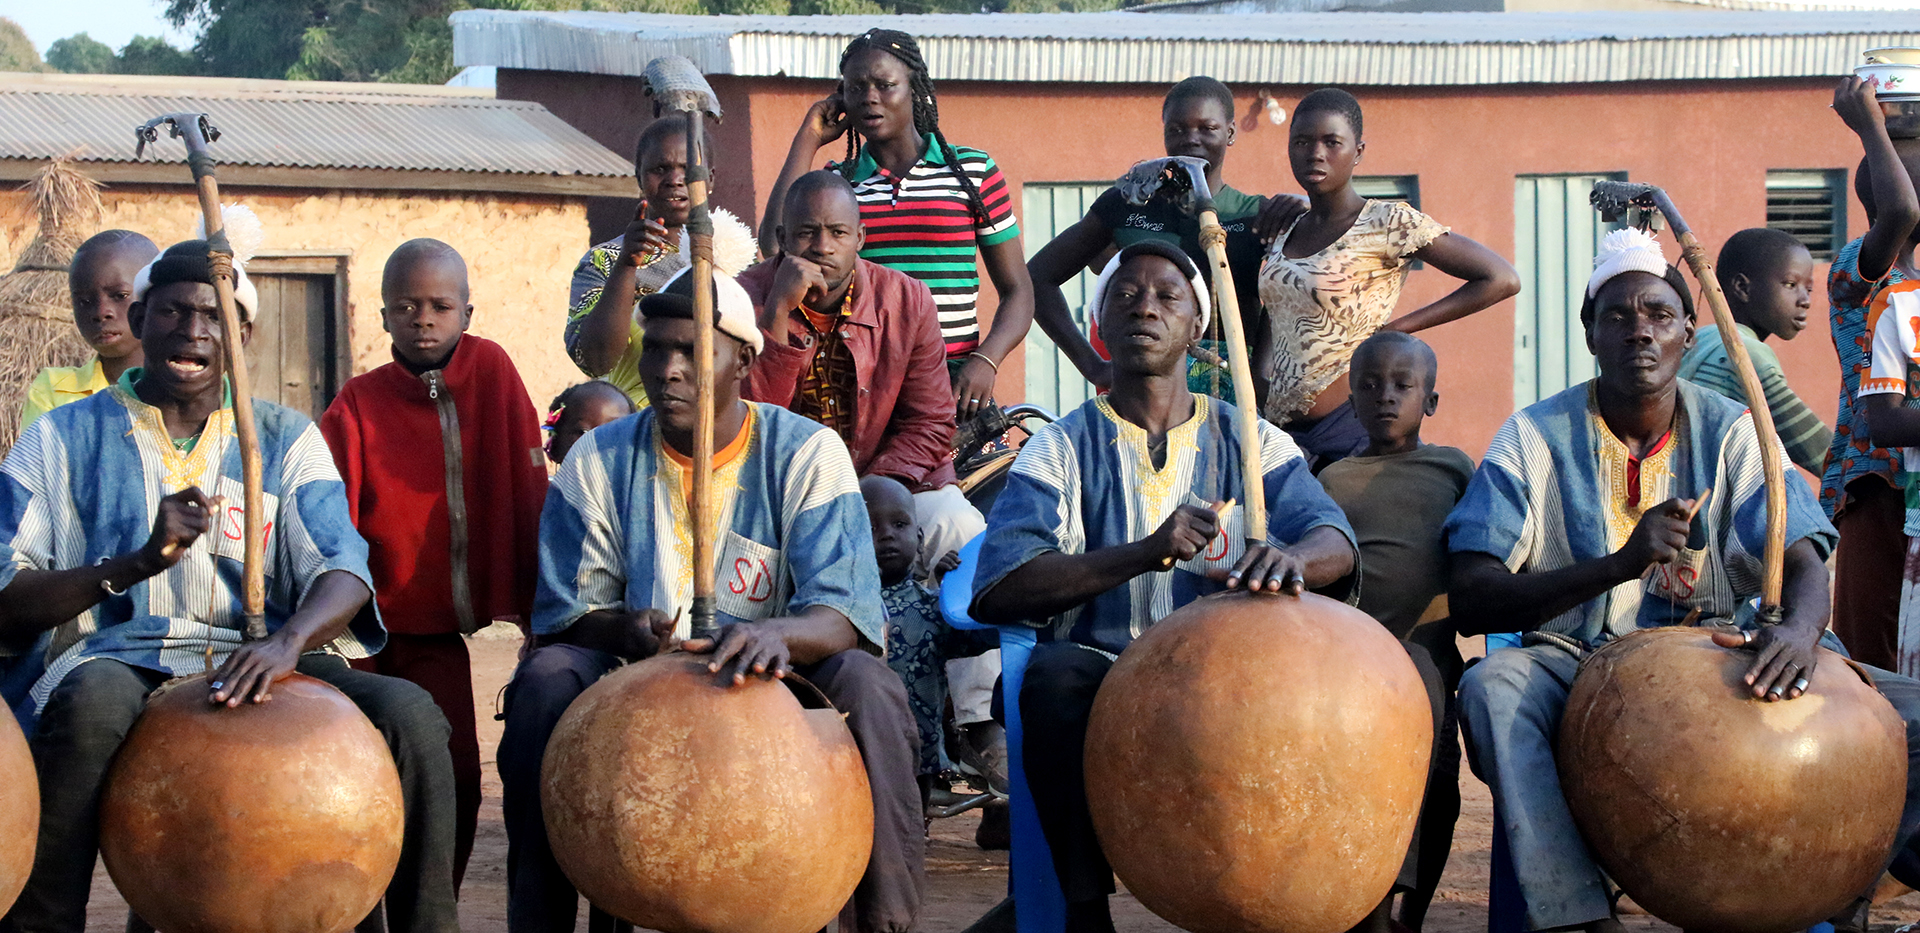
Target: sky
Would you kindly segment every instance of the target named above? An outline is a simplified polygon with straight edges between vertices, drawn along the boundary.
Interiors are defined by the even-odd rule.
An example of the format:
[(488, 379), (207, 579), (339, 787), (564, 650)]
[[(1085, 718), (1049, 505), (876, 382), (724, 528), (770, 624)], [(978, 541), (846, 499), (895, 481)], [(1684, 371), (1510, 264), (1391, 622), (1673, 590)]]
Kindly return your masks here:
[(167, 24), (163, 16), (166, 0), (0, 0), (0, 14), (19, 23), (42, 55), (53, 41), (84, 31), (117, 51), (136, 35), (160, 35), (177, 47), (185, 48), (193, 42), (190, 35)]

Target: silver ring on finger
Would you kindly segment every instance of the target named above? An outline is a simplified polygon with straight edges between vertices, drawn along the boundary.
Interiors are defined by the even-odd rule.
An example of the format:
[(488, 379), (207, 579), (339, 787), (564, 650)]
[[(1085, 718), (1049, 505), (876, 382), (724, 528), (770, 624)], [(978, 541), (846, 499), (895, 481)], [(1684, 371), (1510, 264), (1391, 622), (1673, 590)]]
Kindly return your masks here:
[(1806, 691), (1809, 685), (1809, 680), (1805, 677), (1800, 677), (1793, 682), (1791, 689), (1803, 693)]
[(1743, 644), (1751, 644), (1755, 637), (1755, 632), (1751, 629), (1742, 631), (1743, 640)]

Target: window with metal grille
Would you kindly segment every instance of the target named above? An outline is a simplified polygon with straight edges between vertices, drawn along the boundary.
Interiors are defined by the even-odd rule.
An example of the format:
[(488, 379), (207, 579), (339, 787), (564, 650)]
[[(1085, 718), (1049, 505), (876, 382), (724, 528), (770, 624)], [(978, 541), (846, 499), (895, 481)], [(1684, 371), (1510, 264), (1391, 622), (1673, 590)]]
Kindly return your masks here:
[(1816, 261), (1829, 262), (1846, 240), (1846, 192), (1848, 176), (1845, 169), (1829, 170), (1769, 170), (1766, 176), (1766, 227), (1789, 233), (1805, 245)]

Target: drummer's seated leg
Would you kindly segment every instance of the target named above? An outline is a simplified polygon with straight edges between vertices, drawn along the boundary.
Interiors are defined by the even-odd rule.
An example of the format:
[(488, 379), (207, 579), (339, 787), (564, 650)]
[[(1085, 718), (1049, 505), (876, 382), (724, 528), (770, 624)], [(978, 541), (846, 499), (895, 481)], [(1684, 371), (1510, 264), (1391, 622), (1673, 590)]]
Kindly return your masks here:
[(917, 777), (919, 750), (918, 730), (908, 706), (904, 683), (877, 655), (851, 649), (831, 656), (816, 664), (797, 668), (798, 673), (816, 686), (846, 718), (846, 723), (863, 757), (874, 802), (874, 838), (871, 859), (853, 897), (859, 933), (905, 933), (913, 927), (925, 894), (925, 826)]
[(1532, 930), (1545, 930), (1611, 924), (1611, 908), (1601, 871), (1591, 859), (1562, 794), (1554, 754), (1557, 731), (1579, 660), (1569, 651), (1554, 645), (1500, 649), (1466, 672), (1459, 691), (1459, 706), (1474, 772), (1488, 784), (1501, 816)]
[(31, 742), (40, 787), (41, 813), (35, 861), (26, 886), (0, 925), (8, 933), (82, 933), (86, 926), (86, 912), (97, 851), (100, 794), (110, 762), (143, 709), (146, 697), (166, 676), (109, 659), (93, 659), (73, 668), (51, 693)]
[(540, 802), (540, 768), (550, 735), (573, 700), (604, 675), (621, 666), (620, 659), (612, 654), (560, 643), (539, 648), (522, 660), (506, 690), (504, 731), (496, 760), (503, 785), (503, 816), (508, 836), (508, 933), (569, 933), (574, 929), (578, 903), (577, 892), (558, 865), (550, 849)]
[(1035, 647), (1026, 670), (1020, 696), (1025, 774), (1068, 906), (1068, 933), (1112, 930), (1107, 898), (1114, 890), (1112, 872), (1096, 837), (1088, 805), (1083, 762), (1088, 723), (1095, 695), (1114, 662), (1100, 653), (1068, 643), (1054, 642)]
[(348, 696), (380, 731), (392, 753), (401, 781), (405, 826), (399, 863), (383, 900), (389, 933), (456, 933), (460, 929), (453, 881), (457, 808), (453, 767), (449, 744), (451, 726), (426, 689), (404, 679), (352, 669), (340, 656), (310, 653), (301, 657), (297, 672), (325, 681)]
[[(1909, 762), (1905, 803), (1895, 841), (1890, 868), (1896, 879), (1910, 886), (1920, 886), (1920, 873), (1914, 870), (1920, 862), (1920, 818), (1920, 681), (1862, 664), (1871, 675), (1878, 690), (1889, 702), (1906, 725), (1906, 736)], [(1910, 854), (1898, 858), (1904, 850)]]

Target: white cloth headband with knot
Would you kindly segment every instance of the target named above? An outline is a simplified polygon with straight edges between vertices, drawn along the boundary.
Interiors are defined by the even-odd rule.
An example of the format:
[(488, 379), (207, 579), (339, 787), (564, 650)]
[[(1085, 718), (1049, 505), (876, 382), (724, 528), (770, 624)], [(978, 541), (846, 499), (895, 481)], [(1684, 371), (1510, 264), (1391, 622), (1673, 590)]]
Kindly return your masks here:
[[(1087, 307), (1089, 312), (1088, 323), (1090, 328), (1097, 327), (1097, 321), (1111, 280), (1120, 267), (1125, 249), (1110, 259), (1098, 276), (1090, 292)], [(1211, 306), (1210, 292), (1197, 269), (1189, 279), (1196, 298), (1201, 329), (1204, 333), (1210, 322)], [(1153, 252), (1144, 255), (1158, 255)]]

